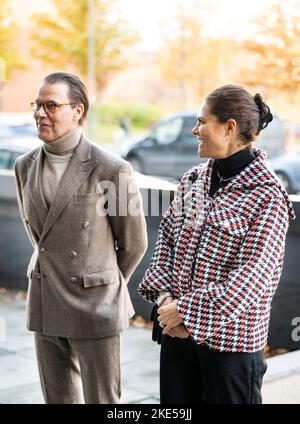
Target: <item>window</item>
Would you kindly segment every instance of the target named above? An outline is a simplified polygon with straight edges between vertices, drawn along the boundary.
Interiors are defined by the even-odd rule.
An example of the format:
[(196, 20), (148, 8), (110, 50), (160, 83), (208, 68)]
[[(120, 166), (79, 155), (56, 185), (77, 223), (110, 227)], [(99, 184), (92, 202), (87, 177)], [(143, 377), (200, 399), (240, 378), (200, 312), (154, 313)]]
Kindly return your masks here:
[(174, 142), (178, 137), (181, 131), (183, 121), (182, 118), (175, 118), (166, 122), (158, 125), (154, 130), (153, 136), (157, 141), (160, 144), (168, 144)]
[(193, 117), (189, 117), (184, 119), (181, 135), (181, 141), (184, 143), (194, 143), (198, 142), (197, 138), (192, 134), (192, 130), (196, 124), (197, 118), (197, 116)]

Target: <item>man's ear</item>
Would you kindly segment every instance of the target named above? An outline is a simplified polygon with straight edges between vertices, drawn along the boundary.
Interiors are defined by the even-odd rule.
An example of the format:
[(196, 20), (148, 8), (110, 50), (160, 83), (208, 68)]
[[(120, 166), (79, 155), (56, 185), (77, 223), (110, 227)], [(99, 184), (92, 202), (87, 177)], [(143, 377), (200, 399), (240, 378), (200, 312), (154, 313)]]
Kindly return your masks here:
[(82, 104), (77, 104), (75, 108), (74, 107), (74, 111), (73, 120), (80, 120), (84, 113), (84, 105)]

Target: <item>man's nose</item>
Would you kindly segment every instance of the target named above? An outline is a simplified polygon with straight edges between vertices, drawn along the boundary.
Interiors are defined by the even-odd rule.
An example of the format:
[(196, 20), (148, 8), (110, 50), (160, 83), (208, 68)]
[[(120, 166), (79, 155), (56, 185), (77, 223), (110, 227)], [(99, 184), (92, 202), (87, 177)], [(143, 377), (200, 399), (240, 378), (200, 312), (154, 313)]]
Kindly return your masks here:
[(38, 110), (38, 111), (35, 112), (35, 118), (40, 117), (47, 117), (47, 115), (44, 109), (44, 106), (42, 105), (41, 104)]

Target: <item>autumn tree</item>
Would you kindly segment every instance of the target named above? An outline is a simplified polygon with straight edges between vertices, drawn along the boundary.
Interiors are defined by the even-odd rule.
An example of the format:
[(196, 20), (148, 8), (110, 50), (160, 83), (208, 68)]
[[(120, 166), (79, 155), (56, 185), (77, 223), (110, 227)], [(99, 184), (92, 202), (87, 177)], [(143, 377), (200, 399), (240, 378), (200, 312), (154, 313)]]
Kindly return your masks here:
[[(200, 9), (196, 5), (200, 2), (195, 2), (195, 7), (186, 8), (183, 2), (177, 10), (174, 17), (170, 18), (165, 26), (162, 43), (158, 55), (158, 61), (165, 79), (170, 83), (178, 86), (181, 93), (182, 107), (188, 107), (199, 103), (199, 99), (203, 98), (207, 93), (218, 85), (227, 82), (230, 78), (231, 72), (228, 63), (228, 47), (232, 41), (229, 40), (210, 37), (205, 33), (205, 29), (202, 18), (198, 11)], [(207, 3), (204, 7), (210, 7)]]
[(253, 38), (246, 40), (243, 46), (251, 59), (252, 65), (243, 70), (241, 75), (245, 84), (252, 86), (258, 87), (262, 86), (267, 88), (270, 93), (285, 94), (290, 97), (295, 94), (299, 95), (300, 81), (300, 21), (299, 17), (300, 1), (284, 0), (276, 3), (267, 9), (264, 14), (259, 16), (254, 22), (256, 30)]
[[(52, 0), (54, 9), (52, 14), (46, 13), (33, 15), (34, 26), (32, 39), (33, 43), (33, 55), (45, 63), (51, 64), (56, 63), (59, 68), (67, 68), (71, 67), (84, 77), (87, 77), (88, 33), (87, 29), (88, 11), (88, 0)], [(121, 70), (126, 66), (126, 49), (136, 41), (136, 36), (128, 30), (124, 21), (113, 10), (115, 0), (95, 0), (94, 6), (95, 10), (94, 20), (95, 36), (95, 73), (97, 89), (101, 90), (105, 87), (112, 74)]]
[(16, 27), (12, 20), (8, 0), (0, 0), (0, 82), (8, 78), (10, 74), (12, 69), (16, 67), (23, 67), (24, 65), (16, 48), (15, 47), (15, 41), (17, 32)]

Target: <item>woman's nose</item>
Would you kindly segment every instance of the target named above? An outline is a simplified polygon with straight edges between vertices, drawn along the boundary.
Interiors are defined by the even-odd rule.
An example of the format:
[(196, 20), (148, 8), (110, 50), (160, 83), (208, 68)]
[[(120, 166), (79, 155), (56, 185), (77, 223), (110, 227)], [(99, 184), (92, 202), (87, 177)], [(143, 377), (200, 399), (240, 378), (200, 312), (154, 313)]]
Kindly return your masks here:
[(195, 125), (193, 129), (192, 128), (192, 133), (193, 135), (197, 135), (198, 133), (198, 125)]

